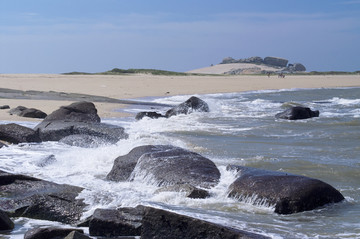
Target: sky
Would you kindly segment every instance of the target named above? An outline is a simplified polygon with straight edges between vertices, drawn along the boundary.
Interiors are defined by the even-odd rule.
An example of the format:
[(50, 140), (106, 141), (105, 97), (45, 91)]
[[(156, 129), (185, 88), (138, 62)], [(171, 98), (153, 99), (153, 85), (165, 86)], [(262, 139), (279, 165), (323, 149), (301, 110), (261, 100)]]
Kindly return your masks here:
[(0, 73), (62, 73), (75, 71), (88, 72), (101, 72), (117, 68), (148, 68), (183, 72), (220, 63), (224, 57), (232, 57), (236, 59), (258, 56), (262, 57), (271, 56), (286, 58), (291, 63), (302, 63), (310, 71), (360, 71), (360, 0), (177, 0), (4, 0), (0, 0)]

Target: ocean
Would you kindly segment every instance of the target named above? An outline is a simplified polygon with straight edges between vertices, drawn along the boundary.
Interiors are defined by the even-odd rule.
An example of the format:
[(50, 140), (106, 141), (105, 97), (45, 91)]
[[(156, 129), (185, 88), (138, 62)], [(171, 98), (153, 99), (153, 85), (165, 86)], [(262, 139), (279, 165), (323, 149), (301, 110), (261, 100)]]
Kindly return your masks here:
[[(360, 238), (360, 88), (311, 89), (270, 90), (235, 93), (195, 95), (209, 104), (210, 113), (197, 112), (187, 115), (180, 115), (169, 118), (152, 119), (146, 118), (137, 122), (133, 117), (102, 119), (102, 122), (123, 126), (129, 135), (128, 139), (119, 141), (116, 145), (105, 145), (98, 148), (81, 148), (53, 142), (45, 142), (38, 144), (20, 144), (0, 149), (0, 169), (10, 172), (24, 174), (55, 182), (80, 186), (86, 188), (79, 196), (89, 205), (83, 217), (90, 216), (96, 208), (113, 208), (124, 206), (148, 205), (169, 210), (224, 225), (276, 238)], [(180, 193), (165, 192), (156, 194), (157, 186), (141, 179), (130, 182), (109, 182), (104, 179), (111, 169), (115, 158), (128, 153), (134, 147), (148, 144), (172, 144), (199, 153), (215, 162), (221, 173), (220, 184), (210, 191), (212, 196), (206, 199), (194, 199), (186, 198)], [(227, 188), (235, 179), (235, 175), (225, 170), (227, 164), (233, 164), (269, 170), (287, 172), (319, 179), (331, 185), (341, 192), (345, 198), (343, 202), (322, 207), (314, 210), (288, 215), (279, 215), (274, 212), (274, 207), (267, 205), (256, 205), (251, 199), (241, 202), (227, 198)], [(275, 114), (284, 111), (288, 106), (301, 105), (320, 111), (320, 116), (316, 118), (294, 121), (275, 119)], [(10, 235), (0, 234), (0, 238), (22, 238), (27, 229), (37, 225), (59, 225), (58, 223), (22, 218), (16, 218), (16, 229)], [(190, 95), (138, 99), (159, 103), (176, 105), (188, 99)], [(152, 109), (139, 106), (132, 106), (124, 110), (133, 113), (144, 111), (156, 111), (164, 113), (168, 108), (156, 107)], [(45, 165), (40, 163), (50, 155), (54, 155), (56, 159)], [(37, 122), (14, 122), (29, 127), (34, 127)]]

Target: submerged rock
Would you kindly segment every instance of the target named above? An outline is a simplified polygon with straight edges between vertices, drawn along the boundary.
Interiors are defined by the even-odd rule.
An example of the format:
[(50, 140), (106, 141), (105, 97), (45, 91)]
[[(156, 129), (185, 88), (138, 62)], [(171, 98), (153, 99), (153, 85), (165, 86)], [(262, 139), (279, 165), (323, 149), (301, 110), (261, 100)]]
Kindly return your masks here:
[[(186, 183), (198, 187), (208, 188), (216, 185), (219, 181), (220, 177), (220, 173), (215, 164), (210, 160), (198, 154), (181, 148), (168, 145), (157, 145), (153, 146), (150, 145), (146, 146), (141, 146), (134, 149), (127, 155), (122, 158), (115, 161), (113, 168), (106, 178), (115, 181), (132, 180), (135, 178), (140, 178), (150, 183), (154, 183), (160, 186), (166, 186)], [(132, 175), (129, 178), (123, 177), (123, 171), (127, 175)]]
[(32, 129), (13, 123), (9, 123), (11, 124), (6, 124), (0, 125), (0, 140), (2, 140), (6, 142), (16, 144), (20, 143), (33, 142), (41, 142), (38, 132), (37, 132)]
[(227, 170), (234, 170), (238, 172), (238, 178), (229, 186), (229, 197), (237, 198), (240, 200), (244, 200), (251, 199), (253, 204), (263, 204), (275, 207), (275, 212), (281, 214), (290, 214), (314, 209), (330, 203), (336, 203), (345, 199), (342, 194), (330, 185), (319, 180), (303, 176), (280, 172), (263, 170), (259, 169), (232, 165), (227, 166)]
[(210, 193), (206, 190), (195, 187), (189, 184), (177, 184), (171, 186), (163, 187), (157, 190), (155, 193), (168, 192), (176, 192), (185, 193), (185, 197), (192, 198), (202, 199), (210, 197)]
[(142, 223), (142, 228), (141, 239), (151, 239), (155, 238), (159, 239), (178, 238), (186, 238), (209, 239), (207, 238), (216, 239), (224, 239), (245, 238), (249, 239), (251, 238), (258, 239), (269, 238), (261, 235), (240, 230), (209, 222), (191, 217), (160, 209), (148, 207), (145, 210), (145, 214)]
[(0, 210), (0, 231), (4, 231), (11, 230), (14, 228), (14, 224), (8, 216), (4, 211)]
[(165, 115), (167, 117), (169, 117), (181, 114), (188, 114), (196, 111), (197, 112), (209, 112), (209, 107), (207, 103), (199, 98), (194, 96), (193, 96), (189, 98), (189, 99), (175, 107), (167, 111)]
[(155, 112), (140, 112), (136, 114), (135, 118), (136, 120), (140, 120), (144, 118), (144, 117), (148, 117), (152, 119), (162, 118), (166, 118), (167, 117), (159, 113)]
[(19, 217), (27, 217), (37, 219), (55, 221), (71, 224), (79, 220), (86, 205), (83, 201), (76, 198), (83, 189), (78, 187), (62, 184), (58, 184), (43, 180), (23, 175), (15, 174), (11, 174), (0, 170), (0, 190), (1, 194), (0, 209), (5, 211), (12, 216)]
[(306, 119), (314, 117), (319, 117), (319, 111), (312, 111), (310, 108), (306, 107), (299, 106), (295, 106), (288, 109), (283, 112), (276, 114), (275, 117), (280, 119), (295, 120)]

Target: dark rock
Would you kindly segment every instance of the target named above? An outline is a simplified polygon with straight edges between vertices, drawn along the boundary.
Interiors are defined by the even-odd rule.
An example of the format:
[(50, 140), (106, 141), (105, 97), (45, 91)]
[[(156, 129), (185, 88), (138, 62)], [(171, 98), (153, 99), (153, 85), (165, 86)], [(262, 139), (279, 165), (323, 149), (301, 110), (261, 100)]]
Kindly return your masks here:
[(83, 101), (81, 102), (76, 102), (71, 104), (67, 106), (62, 106), (57, 110), (53, 112), (46, 117), (43, 122), (50, 122), (58, 120), (62, 120), (80, 122), (94, 123), (98, 123), (101, 121), (94, 104), (90, 102), (87, 102)]
[[(49, 115), (39, 124), (35, 128), (35, 130), (39, 130), (39, 136), (44, 141), (58, 141), (70, 135), (83, 135), (77, 137), (77, 139), (82, 138), (81, 146), (85, 146), (86, 141), (92, 142), (100, 140), (100, 141), (108, 143), (117, 143), (120, 139), (124, 139), (129, 136), (124, 132), (124, 128), (118, 126), (101, 123), (94, 104), (90, 102), (78, 102), (67, 106), (63, 106)], [(73, 144), (75, 138), (67, 138), (64, 142)], [(84, 135), (92, 136), (87, 138), (86, 139)]]
[(281, 214), (290, 214), (314, 209), (330, 203), (334, 203), (342, 201), (344, 198), (342, 194), (330, 185), (319, 180), (302, 176), (285, 173), (232, 165), (227, 167), (228, 170), (236, 170), (238, 173), (238, 178), (229, 186), (229, 197), (237, 198), (240, 200), (245, 200), (251, 197), (254, 204), (264, 204), (272, 206), (275, 206), (275, 212)]
[(156, 112), (140, 112), (136, 114), (135, 118), (136, 120), (140, 120), (144, 118), (144, 117), (148, 117), (152, 119), (163, 118), (165, 118), (165, 116)]
[(91, 239), (91, 238), (85, 235), (84, 234), (77, 231), (73, 231), (69, 233), (64, 239)]
[(42, 119), (46, 117), (47, 115), (47, 114), (40, 110), (32, 108), (28, 108), (23, 106), (19, 106), (15, 108), (10, 110), (9, 113), (12, 115), (17, 115), (22, 117), (35, 118), (42, 118)]
[(180, 114), (187, 114), (191, 113), (195, 111), (200, 112), (209, 112), (209, 108), (208, 104), (204, 101), (198, 98), (199, 97), (192, 96), (186, 101), (171, 109), (166, 112), (165, 116), (168, 117), (174, 116)]
[(14, 224), (8, 216), (4, 211), (0, 210), (0, 231), (12, 230), (14, 228)]
[(16, 124), (12, 123), (10, 124), (6, 124), (0, 125), (0, 140), (6, 141), (7, 142), (16, 144), (20, 143), (31, 142), (41, 142), (38, 132), (34, 131), (35, 130)]
[(240, 63), (246, 63), (255, 64), (259, 64), (263, 63), (264, 59), (263, 61), (263, 58), (256, 56), (247, 58), (243, 59), (239, 59), (238, 61), (235, 62)]
[(264, 60), (264, 64), (273, 66), (282, 67), (286, 67), (288, 63), (288, 60), (283, 58), (275, 57), (265, 57)]
[(293, 120), (306, 119), (314, 117), (319, 117), (319, 111), (312, 111), (310, 108), (306, 107), (299, 106), (295, 106), (288, 109), (283, 112), (276, 114), (275, 117), (281, 119)]
[(46, 118), (47, 114), (40, 110), (32, 108), (28, 108), (23, 111), (22, 112), (19, 116), (31, 118), (38, 118), (42, 119)]
[(133, 149), (126, 155), (120, 156), (119, 157), (115, 159), (114, 164), (112, 169), (107, 176), (107, 179), (113, 181), (126, 181), (130, 179), (130, 176), (134, 169), (137, 163), (139, 158), (143, 155), (149, 153), (162, 150), (163, 149), (156, 146), (150, 145), (146, 145), (144, 146), (140, 146)]
[(167, 145), (165, 146), (157, 145), (158, 150), (154, 152), (144, 154), (139, 158), (133, 173), (132, 174), (132, 179), (139, 178), (151, 183), (155, 183), (159, 186), (168, 186), (178, 184), (183, 184), (185, 183), (190, 184), (196, 187), (209, 188), (214, 186), (219, 182), (220, 172), (214, 163), (210, 160), (196, 153), (188, 151), (184, 149)]
[(0, 106), (0, 109), (10, 109), (10, 106), (8, 105), (2, 105), (4, 106)]
[(23, 111), (27, 109), (27, 107), (21, 106), (17, 106), (17, 107), (10, 110), (9, 113), (11, 115), (17, 115), (19, 116)]
[(38, 228), (32, 229), (26, 232), (24, 236), (24, 239), (63, 239), (68, 236), (70, 232), (76, 231), (79, 233), (83, 233), (83, 230), (74, 228), (63, 228), (53, 227), (50, 227), (46, 228)]
[(169, 192), (180, 192), (185, 193), (185, 197), (197, 199), (202, 199), (210, 197), (210, 193), (206, 190), (198, 188), (195, 187), (189, 184), (177, 184), (172, 186), (164, 187), (159, 189), (154, 193)]
[(269, 238), (264, 236), (232, 228), (186, 216), (156, 208), (147, 207), (145, 210), (145, 214), (143, 218), (142, 225), (141, 239), (151, 239), (155, 238), (159, 239), (176, 238), (186, 238), (209, 239), (207, 238), (216, 239), (254, 238), (260, 239), (261, 238)]
[(107, 176), (107, 179), (115, 181), (133, 180), (136, 177), (151, 181), (151, 183), (155, 183), (159, 186), (167, 186), (186, 183), (198, 187), (208, 188), (216, 185), (219, 181), (220, 173), (215, 164), (210, 160), (196, 153), (180, 148), (169, 145), (156, 145), (154, 146), (148, 145), (135, 148), (127, 155), (117, 158), (111, 171)]
[(83, 189), (78, 187), (62, 184), (58, 184), (23, 175), (11, 174), (0, 170), (0, 190), (2, 199), (0, 201), (0, 209), (5, 211), (12, 216), (19, 217), (26, 217), (44, 220), (57, 221), (70, 224), (78, 221), (79, 220), (86, 205), (82, 200), (75, 199)]
[(89, 231), (91, 236), (104, 236), (108, 237), (121, 236), (140, 236), (141, 232), (141, 222), (143, 217), (144, 211), (144, 206), (138, 206), (135, 208), (121, 208), (116, 210), (106, 209), (96, 209), (89, 224)]

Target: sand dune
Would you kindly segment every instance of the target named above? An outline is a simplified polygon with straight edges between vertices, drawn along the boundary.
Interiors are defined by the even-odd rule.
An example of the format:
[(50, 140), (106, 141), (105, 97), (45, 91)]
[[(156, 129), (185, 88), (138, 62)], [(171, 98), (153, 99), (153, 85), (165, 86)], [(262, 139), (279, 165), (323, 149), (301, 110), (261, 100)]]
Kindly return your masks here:
[(246, 63), (232, 63), (230, 64), (219, 64), (194, 70), (188, 71), (188, 73), (207, 74), (224, 74), (241, 69), (242, 70), (242, 74), (250, 74), (259, 73), (262, 71), (270, 71), (275, 72), (283, 68), (277, 68), (269, 66), (263, 65), (254, 64)]

